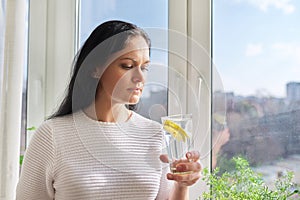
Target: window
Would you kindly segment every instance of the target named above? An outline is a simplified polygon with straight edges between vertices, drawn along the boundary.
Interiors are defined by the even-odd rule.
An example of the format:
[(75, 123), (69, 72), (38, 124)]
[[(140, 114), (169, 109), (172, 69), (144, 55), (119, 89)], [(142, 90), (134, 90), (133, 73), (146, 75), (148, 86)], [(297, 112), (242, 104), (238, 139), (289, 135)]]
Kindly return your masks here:
[[(214, 87), (213, 117), (214, 121), (213, 127), (218, 127), (220, 131), (218, 136), (219, 144), (224, 143), (218, 155), (217, 164), (222, 171), (230, 170), (231, 163), (227, 161), (234, 156), (240, 155), (246, 158), (255, 170), (262, 173), (268, 184), (287, 170), (294, 170), (296, 182), (300, 183), (300, 172), (299, 168), (300, 160), (300, 95), (300, 69), (299, 65), (300, 41), (299, 36), (300, 28), (297, 21), (300, 16), (300, 1), (253, 1), (249, 0), (237, 1), (214, 0), (213, 5), (213, 59), (218, 73), (214, 73), (213, 82), (222, 82), (221, 88)], [(224, 132), (225, 117), (226, 115), (228, 130)]]
[(25, 26), (25, 30), (24, 37), (25, 41), (24, 50), (24, 59), (23, 76), (23, 80), (22, 99), (22, 114), (21, 121), (22, 119), (21, 130), (21, 144), (20, 151), (21, 149), (21, 154), (22, 156), (24, 152), (26, 147), (27, 139), (26, 132), (27, 134), (27, 128), (31, 128), (30, 127), (26, 127), (27, 125), (27, 90), (28, 92), (27, 86), (28, 66), (28, 19), (29, 3), (30, 2), (26, 1), (26, 9)]
[(137, 112), (146, 117), (160, 122), (160, 117), (167, 114), (167, 102), (168, 68), (168, 32), (165, 30), (168, 30), (168, 0), (159, 0), (149, 1), (131, 0), (127, 1), (119, 0), (112, 1), (108, 0), (88, 0), (80, 2), (80, 19), (79, 42), (80, 46), (85, 40), (96, 26), (107, 20), (122, 20), (131, 22), (145, 29), (149, 35), (152, 41), (151, 62), (147, 76), (147, 79), (141, 100), (137, 107)]

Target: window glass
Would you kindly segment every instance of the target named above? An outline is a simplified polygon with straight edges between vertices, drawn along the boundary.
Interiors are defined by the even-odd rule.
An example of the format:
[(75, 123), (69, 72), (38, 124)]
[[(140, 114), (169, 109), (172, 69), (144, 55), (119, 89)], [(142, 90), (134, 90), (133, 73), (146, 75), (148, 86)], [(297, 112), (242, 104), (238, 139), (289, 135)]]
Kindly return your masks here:
[(233, 156), (242, 156), (248, 160), (253, 169), (263, 174), (267, 183), (272, 182), (277, 177), (289, 170), (295, 171), (295, 182), (300, 183), (300, 76), (300, 40), (299, 36), (300, 32), (299, 20), (300, 16), (300, 1), (283, 1), (221, 0), (214, 0), (213, 5), (213, 59), (216, 69), (213, 78), (219, 87), (214, 87), (213, 118), (213, 152), (215, 151), (217, 165), (223, 171), (231, 169), (232, 165), (229, 161)]
[(27, 129), (32, 127), (26, 127), (27, 125), (27, 99), (28, 89), (27, 85), (28, 79), (28, 36), (29, 28), (28, 30), (29, 12), (29, 2), (30, 1), (26, 0), (26, 15), (24, 20), (25, 22), (25, 33), (24, 38), (25, 42), (24, 49), (24, 61), (23, 80), (22, 100), (22, 115), (21, 134), (21, 155), (22, 155), (26, 148), (28, 142), (27, 133)]
[(79, 46), (83, 45), (82, 44), (96, 26), (107, 20), (122, 20), (131, 22), (145, 29), (150, 36), (153, 48), (151, 50), (151, 63), (142, 97), (136, 111), (146, 117), (160, 122), (160, 116), (166, 115), (167, 111), (167, 55), (167, 35), (168, 21), (168, 0), (154, 0), (150, 1), (130, 0), (85, 0), (80, 2), (80, 13)]

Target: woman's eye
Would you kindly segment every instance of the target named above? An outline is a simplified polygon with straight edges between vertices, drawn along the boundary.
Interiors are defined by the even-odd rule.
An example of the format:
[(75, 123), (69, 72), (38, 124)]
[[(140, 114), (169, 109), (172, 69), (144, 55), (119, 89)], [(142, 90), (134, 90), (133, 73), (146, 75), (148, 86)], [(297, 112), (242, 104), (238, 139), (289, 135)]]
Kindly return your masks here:
[(126, 65), (124, 64), (120, 66), (124, 69), (130, 69), (134, 67), (131, 65)]
[(148, 66), (143, 66), (142, 65), (141, 70), (147, 72), (145, 71), (149, 71)]

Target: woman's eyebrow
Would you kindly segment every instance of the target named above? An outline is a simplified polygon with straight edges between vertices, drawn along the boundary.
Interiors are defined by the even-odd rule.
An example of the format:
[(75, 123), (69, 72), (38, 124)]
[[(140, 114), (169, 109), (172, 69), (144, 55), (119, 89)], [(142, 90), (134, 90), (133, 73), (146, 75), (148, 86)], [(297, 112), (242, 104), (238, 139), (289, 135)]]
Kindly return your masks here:
[[(137, 62), (134, 58), (126, 57), (124, 58), (119, 59), (122, 60), (130, 60), (135, 63), (137, 63)], [(146, 64), (150, 63), (150, 60), (148, 60), (143, 63)]]
[(134, 59), (129, 57), (124, 57), (126, 58), (122, 58), (119, 60), (130, 60), (134, 62), (138, 62)]

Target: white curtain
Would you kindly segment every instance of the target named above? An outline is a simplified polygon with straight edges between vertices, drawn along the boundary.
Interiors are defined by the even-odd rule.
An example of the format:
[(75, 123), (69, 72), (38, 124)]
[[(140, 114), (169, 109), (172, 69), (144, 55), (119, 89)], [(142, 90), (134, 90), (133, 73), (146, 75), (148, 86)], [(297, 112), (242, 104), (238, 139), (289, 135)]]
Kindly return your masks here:
[(5, 182), (3, 182), (5, 170), (3, 169), (2, 169), (5, 162), (4, 159), (4, 151), (5, 153), (4, 144), (4, 137), (3, 135), (4, 127), (1, 126), (5, 123), (2, 123), (2, 119), (5, 111), (4, 108), (5, 105), (4, 100), (5, 94), (4, 89), (5, 91), (4, 77), (4, 55), (5, 29), (5, 24), (6, 14), (5, 10), (6, 6), (6, 0), (1, 0), (0, 7), (0, 170), (0, 198), (1, 200), (5, 198)]
[[(0, 7), (0, 82), (0, 93), (2, 98), (3, 85), (2, 83), (3, 77), (3, 73), (4, 55), (4, 47), (5, 25), (5, 14), (6, 0), (1, 0)], [(1, 106), (2, 99), (1, 97), (0, 100), (0, 104)], [(0, 113), (2, 113), (2, 110), (0, 106)]]
[(24, 59), (26, 54), (25, 50), (26, 38), (26, 24), (27, 0), (1, 0), (0, 15), (0, 96), (0, 173), (0, 200), (6, 200), (15, 199), (15, 192), (19, 174), (20, 139), (21, 135), (22, 94), (23, 84)]

